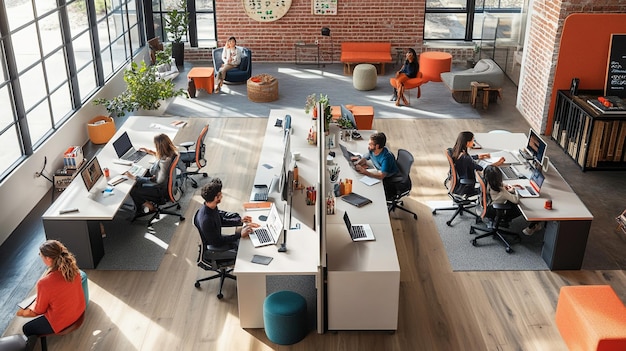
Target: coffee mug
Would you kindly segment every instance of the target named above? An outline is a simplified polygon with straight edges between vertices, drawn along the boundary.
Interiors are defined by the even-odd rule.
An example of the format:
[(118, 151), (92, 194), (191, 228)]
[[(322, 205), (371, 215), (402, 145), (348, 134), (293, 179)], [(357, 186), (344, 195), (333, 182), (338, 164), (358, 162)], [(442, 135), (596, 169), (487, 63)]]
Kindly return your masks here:
[(299, 161), (301, 159), (301, 155), (300, 152), (293, 152), (292, 155), (294, 160)]
[(544, 208), (550, 210), (552, 209), (552, 200), (550, 199), (546, 200), (545, 203)]

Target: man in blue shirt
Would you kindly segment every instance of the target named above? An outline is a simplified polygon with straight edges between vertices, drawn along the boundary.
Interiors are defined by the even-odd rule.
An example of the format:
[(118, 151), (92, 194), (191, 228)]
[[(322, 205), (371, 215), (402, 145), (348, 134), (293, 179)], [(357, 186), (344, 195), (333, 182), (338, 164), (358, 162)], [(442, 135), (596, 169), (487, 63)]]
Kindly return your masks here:
[[(356, 159), (356, 170), (363, 175), (382, 180), (387, 198), (393, 197), (393, 188), (387, 181), (397, 173), (399, 172), (394, 155), (385, 147), (386, 143), (386, 137), (384, 133), (375, 133), (370, 136), (370, 139), (368, 145), (368, 152), (362, 158)], [(376, 170), (368, 170), (366, 161), (370, 159)]]

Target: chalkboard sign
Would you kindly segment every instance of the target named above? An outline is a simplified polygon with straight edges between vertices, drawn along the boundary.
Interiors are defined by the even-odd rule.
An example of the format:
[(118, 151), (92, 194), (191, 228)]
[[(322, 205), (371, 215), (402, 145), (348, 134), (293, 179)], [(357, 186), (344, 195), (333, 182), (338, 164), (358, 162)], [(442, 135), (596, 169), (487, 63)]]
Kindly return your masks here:
[(626, 34), (611, 34), (611, 43), (610, 43), (608, 64), (604, 95), (607, 96), (617, 96), (622, 98), (626, 98)]

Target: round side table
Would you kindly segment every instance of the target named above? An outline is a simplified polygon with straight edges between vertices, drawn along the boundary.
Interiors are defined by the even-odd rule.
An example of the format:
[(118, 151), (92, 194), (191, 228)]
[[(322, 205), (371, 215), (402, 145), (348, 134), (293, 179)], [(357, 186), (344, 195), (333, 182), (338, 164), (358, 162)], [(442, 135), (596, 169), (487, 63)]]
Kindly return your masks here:
[(276, 78), (270, 75), (266, 74), (260, 74), (252, 77), (247, 80), (247, 91), (248, 99), (254, 102), (269, 102), (274, 101), (278, 99), (278, 82)]
[(451, 71), (452, 55), (446, 52), (428, 51), (420, 54), (419, 61), (420, 70), (423, 75), (424, 84), (429, 81), (440, 82), (442, 81), (440, 75), (441, 73)]

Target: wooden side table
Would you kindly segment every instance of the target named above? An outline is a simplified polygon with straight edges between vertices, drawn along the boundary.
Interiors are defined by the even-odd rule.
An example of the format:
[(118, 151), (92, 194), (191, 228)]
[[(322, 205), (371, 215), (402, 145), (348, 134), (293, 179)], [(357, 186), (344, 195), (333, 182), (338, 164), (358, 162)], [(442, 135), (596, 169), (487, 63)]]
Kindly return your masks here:
[(476, 106), (477, 97), (479, 92), (483, 92), (483, 108), (486, 109), (488, 105), (488, 91), (484, 90), (489, 89), (489, 85), (490, 84), (473, 81), (470, 83), (471, 89), (471, 91), (470, 102), (473, 108), (474, 107)]

